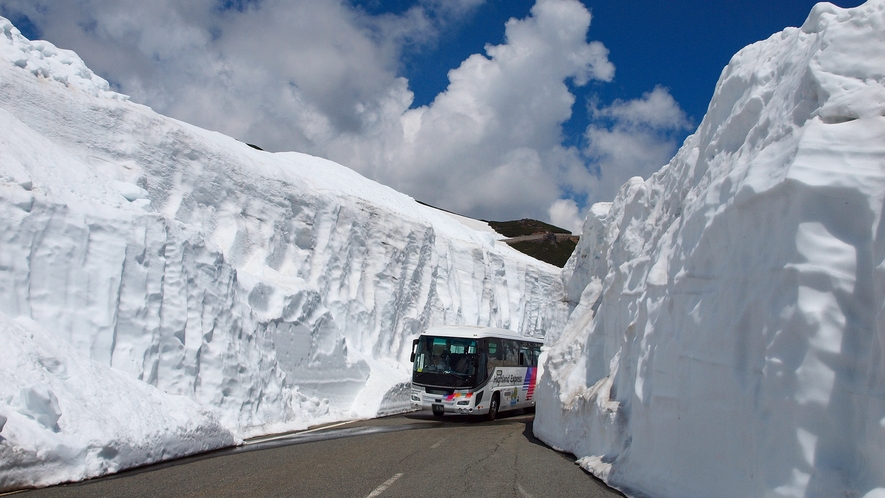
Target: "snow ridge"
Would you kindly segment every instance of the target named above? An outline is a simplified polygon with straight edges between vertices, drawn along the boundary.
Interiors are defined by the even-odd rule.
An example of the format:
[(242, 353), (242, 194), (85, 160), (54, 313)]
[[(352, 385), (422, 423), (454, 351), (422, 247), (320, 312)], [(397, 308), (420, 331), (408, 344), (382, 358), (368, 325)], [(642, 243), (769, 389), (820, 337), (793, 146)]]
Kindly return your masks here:
[(549, 352), (540, 384), (535, 432), (544, 442), (578, 455), (583, 467), (632, 496), (880, 496), (885, 492), (885, 239), (881, 230), (885, 190), (885, 1), (872, 0), (852, 10), (819, 3), (801, 28), (791, 28), (741, 50), (724, 69), (703, 122), (670, 163), (646, 181), (636, 177), (623, 186), (612, 204), (593, 207), (585, 222), (581, 244), (564, 270), (564, 285), (573, 310), (563, 335)]
[[(37, 364), (22, 375), (12, 358), (0, 359), (0, 383), (0, 446), (21, 456), (13, 468), (0, 468), (0, 489), (78, 479), (229, 444), (241, 437), (400, 410), (409, 405), (403, 385), (410, 377), (410, 339), (431, 325), (463, 323), (500, 326), (535, 336), (561, 328), (567, 313), (558, 269), (512, 250), (491, 233), (470, 229), (453, 218), (331, 162), (301, 154), (260, 152), (227, 137), (163, 117), (114, 93), (73, 54), (42, 42), (27, 42), (6, 20), (0, 20), (6, 35), (0, 59), (0, 325), (9, 337), (19, 337), (21, 321), (60, 347), (38, 355), (36, 342), (22, 342), (21, 350), (66, 365), (87, 363), (93, 372), (110, 371), (142, 387), (131, 389), (103, 383), (101, 373), (59, 384)], [(107, 431), (85, 423), (79, 390), (103, 390), (128, 402), (112, 405)], [(148, 387), (160, 408), (139, 419), (125, 406), (140, 407)], [(39, 480), (29, 469), (43, 453), (53, 459), (53, 471)], [(46, 410), (25, 410), (33, 386)], [(171, 422), (165, 406), (185, 414)], [(128, 428), (127, 419), (141, 420), (139, 428)], [(80, 465), (85, 450), (95, 462)], [(93, 451), (88, 448), (125, 448), (134, 450)], [(36, 424), (27, 413), (48, 419)]]
[(10, 62), (16, 66), (30, 71), (33, 75), (54, 80), (67, 86), (79, 89), (94, 97), (100, 96), (120, 100), (128, 100), (128, 96), (110, 91), (108, 82), (91, 71), (77, 54), (72, 51), (57, 48), (52, 43), (45, 41), (36, 41), (32, 42), (26, 38), (6, 19), (0, 17), (0, 51), (2, 59)]

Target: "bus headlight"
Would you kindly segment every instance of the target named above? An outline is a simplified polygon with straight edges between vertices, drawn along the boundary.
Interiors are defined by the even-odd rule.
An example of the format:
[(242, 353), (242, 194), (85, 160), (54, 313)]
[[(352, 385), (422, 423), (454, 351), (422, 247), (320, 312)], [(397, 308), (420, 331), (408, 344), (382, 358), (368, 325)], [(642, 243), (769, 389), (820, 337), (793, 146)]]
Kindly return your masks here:
[(466, 401), (458, 401), (456, 405), (463, 406), (469, 405), (470, 401), (468, 400), (464, 400)]

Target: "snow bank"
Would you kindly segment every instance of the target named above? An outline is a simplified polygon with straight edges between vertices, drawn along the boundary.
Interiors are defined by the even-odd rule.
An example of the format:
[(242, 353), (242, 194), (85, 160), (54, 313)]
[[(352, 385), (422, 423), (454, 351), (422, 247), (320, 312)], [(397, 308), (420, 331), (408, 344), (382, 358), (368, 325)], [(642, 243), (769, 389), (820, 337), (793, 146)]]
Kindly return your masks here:
[(0, 370), (0, 422), (0, 459), (3, 463), (0, 484), (4, 488), (50, 484), (113, 472), (123, 468), (149, 463), (198, 451), (205, 451), (237, 443), (235, 436), (192, 400), (185, 397), (166, 394), (147, 384), (75, 353), (68, 344), (26, 319), (13, 320), (0, 313), (0, 341), (3, 345), (3, 366)]
[(36, 76), (56, 81), (64, 85), (76, 88), (94, 97), (101, 96), (107, 98), (122, 100), (128, 100), (127, 96), (110, 91), (108, 82), (91, 71), (77, 54), (72, 51), (57, 48), (51, 43), (47, 41), (40, 41), (30, 42), (7, 20), (0, 17), (0, 34), (8, 40), (0, 45), (0, 57), (16, 66), (24, 69)]
[[(21, 339), (22, 357), (0, 356), (0, 378), (15, 378), (13, 385), (0, 387), (1, 452), (17, 454), (14, 466), (0, 466), (0, 489), (84, 477), (233, 442), (234, 438), (308, 426), (315, 423), (394, 412), (408, 407), (409, 352), (412, 337), (430, 326), (448, 323), (500, 326), (533, 335), (561, 327), (567, 314), (558, 269), (523, 255), (498, 242), (495, 234), (471, 229), (459, 221), (329, 161), (294, 153), (272, 154), (253, 149), (230, 138), (163, 117), (108, 90), (107, 83), (91, 73), (73, 53), (23, 38), (6, 20), (0, 19), (0, 308), (3, 334)], [(86, 393), (101, 390), (121, 401), (104, 419), (98, 404), (84, 404)], [(62, 386), (38, 364), (43, 355), (71, 366)], [(43, 353), (39, 341), (24, 341), (23, 318), (61, 349)], [(137, 411), (145, 402), (156, 406), (142, 417), (130, 417), (126, 405)], [(44, 475), (31, 470), (45, 462), (55, 462)]]
[(705, 119), (670, 163), (646, 182), (636, 177), (623, 186), (612, 205), (595, 207), (587, 217), (581, 243), (563, 273), (567, 295), (574, 309), (562, 337), (547, 353), (534, 432), (547, 443), (578, 455), (583, 467), (633, 496), (881, 496), (885, 489), (885, 238), (883, 217), (885, 177), (885, 1), (873, 0), (851, 10), (818, 3), (801, 29), (791, 28), (741, 50), (723, 71)]

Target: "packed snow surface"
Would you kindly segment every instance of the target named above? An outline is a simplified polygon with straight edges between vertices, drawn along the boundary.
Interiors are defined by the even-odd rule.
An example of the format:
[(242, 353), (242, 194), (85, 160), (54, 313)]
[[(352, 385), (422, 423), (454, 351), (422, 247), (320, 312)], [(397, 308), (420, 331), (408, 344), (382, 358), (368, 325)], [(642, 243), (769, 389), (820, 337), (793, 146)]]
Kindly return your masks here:
[(429, 326), (448, 324), (494, 325), (534, 336), (561, 329), (567, 316), (558, 269), (513, 251), (481, 225), (471, 228), (458, 219), (373, 182), (338, 164), (297, 153), (272, 154), (256, 150), (231, 138), (164, 117), (109, 90), (108, 83), (92, 73), (74, 53), (24, 38), (7, 20), (0, 18), (0, 344), (0, 490), (79, 479), (235, 443), (243, 437), (303, 427), (319, 422), (373, 416), (407, 408), (411, 339)]
[(623, 186), (613, 203), (595, 206), (587, 216), (580, 245), (564, 270), (565, 289), (574, 309), (563, 334), (549, 351), (538, 390), (539, 406), (533, 430), (543, 441), (579, 456), (581, 466), (632, 496), (679, 497), (814, 496), (885, 496), (885, 153), (885, 0), (873, 0), (853, 9), (841, 9), (826, 3), (816, 5), (802, 28), (791, 28), (739, 51), (723, 71), (704, 121), (669, 164), (646, 181), (635, 178)]

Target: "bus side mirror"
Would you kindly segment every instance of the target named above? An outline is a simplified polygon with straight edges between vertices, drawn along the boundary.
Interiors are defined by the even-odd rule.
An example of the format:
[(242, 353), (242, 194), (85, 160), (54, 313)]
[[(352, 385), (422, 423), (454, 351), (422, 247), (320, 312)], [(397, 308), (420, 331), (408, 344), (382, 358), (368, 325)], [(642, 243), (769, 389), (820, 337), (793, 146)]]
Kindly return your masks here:
[(412, 348), (410, 358), (410, 362), (414, 362), (415, 361), (417, 345), (418, 343), (418, 339), (414, 339), (412, 344)]

